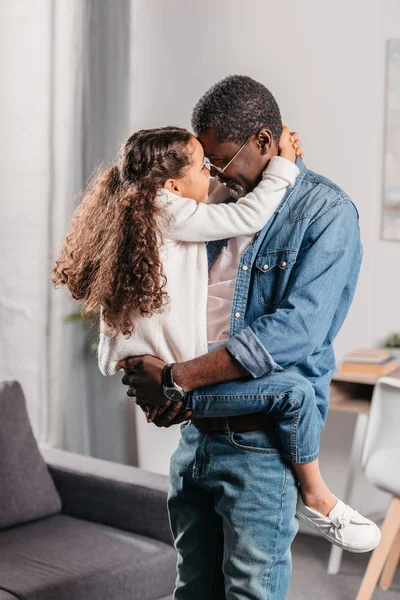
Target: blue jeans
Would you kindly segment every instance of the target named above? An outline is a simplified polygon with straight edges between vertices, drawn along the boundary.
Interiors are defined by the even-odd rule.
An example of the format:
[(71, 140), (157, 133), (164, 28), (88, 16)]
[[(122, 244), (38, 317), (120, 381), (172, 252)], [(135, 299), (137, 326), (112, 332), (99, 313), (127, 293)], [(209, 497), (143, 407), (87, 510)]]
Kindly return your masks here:
[(247, 432), (200, 433), (190, 421), (181, 425), (182, 435), (178, 446), (171, 458), (168, 511), (177, 554), (177, 577), (173, 600), (285, 600), (291, 573), (291, 544), (298, 530), (298, 523), (295, 517), (298, 488), (292, 465), (280, 454), (278, 437), (274, 429)]
[(257, 412), (269, 413), (275, 418), (280, 442), (280, 448), (284, 457), (295, 463), (306, 463), (318, 459), (320, 435), (323, 423), (316, 401), (314, 388), (307, 379), (295, 372), (288, 369), (271, 373), (255, 379), (237, 380), (202, 387), (195, 390), (188, 395), (182, 410), (189, 409), (193, 411), (193, 418), (231, 416)]
[[(311, 435), (306, 431), (299, 437), (300, 423), (307, 426), (301, 407), (314, 399), (312, 386), (297, 373), (287, 370), (273, 373), (255, 380), (233, 381), (201, 388), (189, 395), (188, 404), (197, 416), (221, 416), (266, 411), (276, 414), (278, 422), (267, 429), (240, 433), (231, 431), (225, 420), (225, 433), (200, 433), (190, 421), (181, 424), (181, 440), (170, 461), (170, 482), (168, 498), (169, 517), (178, 557), (176, 586), (173, 600), (285, 600), (291, 574), (291, 544), (298, 530), (295, 514), (298, 491), (296, 479), (291, 462), (294, 456), (304, 462), (318, 454), (318, 447), (313, 445), (319, 434), (321, 420), (318, 408), (306, 412)], [(300, 453), (299, 448), (304, 449), (306, 456)]]

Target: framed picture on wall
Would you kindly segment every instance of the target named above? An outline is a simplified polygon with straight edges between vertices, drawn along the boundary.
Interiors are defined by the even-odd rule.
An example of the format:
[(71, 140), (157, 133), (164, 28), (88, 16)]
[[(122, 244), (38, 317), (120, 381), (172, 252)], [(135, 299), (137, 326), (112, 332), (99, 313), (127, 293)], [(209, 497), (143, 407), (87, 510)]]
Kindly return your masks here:
[(387, 82), (386, 105), (385, 143), (384, 166), (383, 205), (382, 232), (382, 238), (386, 240), (395, 240), (400, 241), (400, 39), (392, 39), (387, 42)]

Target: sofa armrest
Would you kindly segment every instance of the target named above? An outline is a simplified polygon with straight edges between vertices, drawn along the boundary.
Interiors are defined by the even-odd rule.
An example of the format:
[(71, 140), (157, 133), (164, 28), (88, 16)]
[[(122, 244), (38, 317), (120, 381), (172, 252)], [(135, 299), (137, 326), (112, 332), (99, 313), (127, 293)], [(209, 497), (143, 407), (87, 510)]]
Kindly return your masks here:
[(68, 515), (144, 535), (173, 545), (172, 535), (170, 529), (167, 507), (168, 477), (150, 472), (134, 467), (62, 450), (39, 445), (40, 451), (47, 465), (62, 500), (62, 512)]

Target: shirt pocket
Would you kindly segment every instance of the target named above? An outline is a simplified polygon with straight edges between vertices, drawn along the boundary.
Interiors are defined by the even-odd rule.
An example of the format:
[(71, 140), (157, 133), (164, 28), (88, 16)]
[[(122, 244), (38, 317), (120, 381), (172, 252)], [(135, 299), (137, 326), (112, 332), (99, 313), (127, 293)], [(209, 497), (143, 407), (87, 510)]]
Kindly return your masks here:
[(268, 308), (268, 312), (274, 312), (284, 296), (291, 270), (296, 261), (297, 251), (290, 249), (282, 249), (278, 250), (272, 250), (264, 253), (258, 256), (255, 263), (257, 275), (258, 299), (260, 303)]

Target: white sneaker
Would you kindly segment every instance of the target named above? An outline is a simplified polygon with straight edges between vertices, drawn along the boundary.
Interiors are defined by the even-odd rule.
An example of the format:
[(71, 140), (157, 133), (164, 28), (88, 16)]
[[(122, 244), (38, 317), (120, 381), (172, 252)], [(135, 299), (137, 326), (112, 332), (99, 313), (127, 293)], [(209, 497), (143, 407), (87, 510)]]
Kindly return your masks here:
[(381, 532), (378, 526), (373, 522), (366, 518), (339, 499), (329, 513), (327, 517), (310, 507), (305, 505), (299, 492), (296, 511), (296, 517), (301, 521), (321, 534), (333, 544), (345, 550), (355, 553), (360, 553), (372, 551), (379, 543), (381, 538)]

